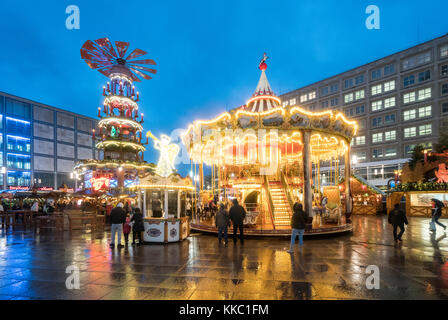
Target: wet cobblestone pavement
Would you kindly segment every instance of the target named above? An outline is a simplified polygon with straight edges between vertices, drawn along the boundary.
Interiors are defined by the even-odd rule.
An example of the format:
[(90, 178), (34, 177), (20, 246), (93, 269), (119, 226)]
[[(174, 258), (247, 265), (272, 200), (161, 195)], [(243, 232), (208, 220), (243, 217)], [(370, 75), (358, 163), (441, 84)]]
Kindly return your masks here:
[[(357, 216), (354, 220), (354, 233), (341, 236), (305, 240), (303, 251), (290, 255), (285, 250), (290, 243), (285, 239), (247, 239), (243, 246), (229, 242), (228, 247), (218, 246), (216, 237), (200, 234), (194, 234), (184, 242), (165, 245), (149, 245), (112, 251), (108, 246), (108, 233), (59, 233), (47, 231), (36, 234), (32, 231), (14, 230), (2, 231), (0, 238), (0, 299), (230, 299), (446, 299), (448, 295), (448, 239), (441, 228), (434, 235), (428, 231), (429, 218), (411, 218), (402, 244), (394, 244), (391, 229), (385, 217)], [(378, 265), (380, 272), (380, 289), (367, 290), (366, 285), (366, 269), (367, 265)], [(68, 265), (76, 265), (80, 271), (80, 289), (67, 289), (65, 283), (67, 276), (65, 270)]]

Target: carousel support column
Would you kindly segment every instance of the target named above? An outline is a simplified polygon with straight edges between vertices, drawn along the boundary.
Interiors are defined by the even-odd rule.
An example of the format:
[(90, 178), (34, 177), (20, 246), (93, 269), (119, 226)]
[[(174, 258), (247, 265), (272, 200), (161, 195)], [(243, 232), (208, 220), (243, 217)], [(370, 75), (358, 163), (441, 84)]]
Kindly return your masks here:
[(200, 188), (201, 192), (204, 188), (204, 181), (203, 164), (201, 160), (199, 167), (199, 172)]
[(181, 191), (180, 188), (177, 192), (177, 216), (178, 220), (180, 218), (181, 208)]
[(143, 217), (146, 217), (147, 216), (146, 205), (146, 190), (144, 190), (143, 195)]
[(168, 219), (168, 189), (165, 189), (164, 192), (164, 219)]
[[(352, 212), (351, 203), (351, 198), (350, 181), (351, 173), (350, 152), (350, 145), (348, 145), (348, 149), (345, 154), (344, 157), (344, 165), (345, 185), (345, 200), (346, 210), (347, 214)], [(348, 217), (350, 216), (349, 214)]]
[[(137, 207), (141, 210), (142, 210), (141, 199), (141, 189), (137, 189), (137, 203), (138, 203)], [(145, 213), (142, 214), (145, 216)]]
[(303, 151), (302, 153), (303, 167), (304, 183), (303, 194), (305, 211), (309, 217), (312, 217), (312, 200), (311, 177), (311, 169), (312, 171), (311, 162), (311, 158), (310, 137), (311, 133), (308, 129), (303, 132)]

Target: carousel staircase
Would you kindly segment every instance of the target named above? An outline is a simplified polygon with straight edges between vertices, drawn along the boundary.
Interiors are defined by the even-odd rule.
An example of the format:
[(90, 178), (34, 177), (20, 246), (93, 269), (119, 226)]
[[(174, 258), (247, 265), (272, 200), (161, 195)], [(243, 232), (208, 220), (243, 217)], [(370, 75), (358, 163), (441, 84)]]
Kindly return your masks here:
[(277, 227), (281, 227), (290, 226), (291, 216), (291, 209), (284, 189), (281, 181), (269, 180), (269, 190), (271, 195), (273, 206), (273, 213), (274, 225)]

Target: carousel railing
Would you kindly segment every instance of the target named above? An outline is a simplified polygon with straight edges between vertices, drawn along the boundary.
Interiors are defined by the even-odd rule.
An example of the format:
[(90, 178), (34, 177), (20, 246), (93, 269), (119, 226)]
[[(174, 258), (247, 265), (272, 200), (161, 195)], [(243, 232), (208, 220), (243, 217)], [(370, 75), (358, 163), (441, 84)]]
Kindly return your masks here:
[(268, 209), (272, 225), (272, 226), (274, 230), (276, 229), (275, 226), (273, 214), (273, 209), (274, 207), (273, 202), (269, 188), (269, 185), (268, 180), (266, 176), (263, 176), (264, 184), (263, 184), (267, 195), (268, 201)]
[(294, 203), (292, 198), (290, 190), (289, 185), (287, 182), (286, 177), (283, 172), (284, 171), (280, 171), (280, 179), (282, 183), (283, 187), (285, 191), (286, 197), (288, 201), (290, 208), (290, 212), (293, 212)]

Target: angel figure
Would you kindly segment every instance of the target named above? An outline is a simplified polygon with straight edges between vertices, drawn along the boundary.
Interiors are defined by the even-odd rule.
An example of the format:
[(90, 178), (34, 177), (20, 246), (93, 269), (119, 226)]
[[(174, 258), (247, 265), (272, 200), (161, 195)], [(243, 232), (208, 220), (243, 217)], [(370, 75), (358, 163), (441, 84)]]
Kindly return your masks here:
[(170, 144), (171, 140), (169, 136), (165, 135), (161, 135), (160, 139), (159, 139), (153, 135), (148, 131), (147, 136), (151, 137), (154, 141), (154, 148), (160, 152), (160, 154), (156, 170), (157, 174), (163, 177), (167, 177), (175, 171), (174, 161), (180, 150), (179, 146), (176, 144)]

